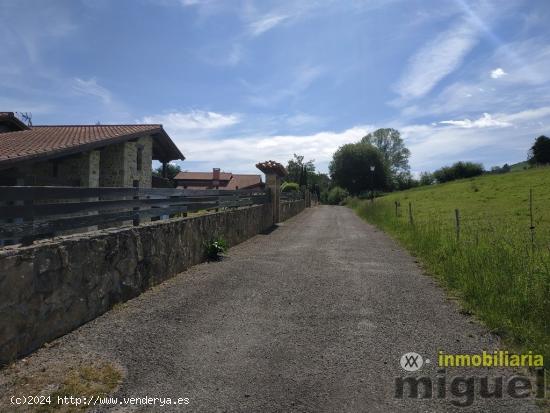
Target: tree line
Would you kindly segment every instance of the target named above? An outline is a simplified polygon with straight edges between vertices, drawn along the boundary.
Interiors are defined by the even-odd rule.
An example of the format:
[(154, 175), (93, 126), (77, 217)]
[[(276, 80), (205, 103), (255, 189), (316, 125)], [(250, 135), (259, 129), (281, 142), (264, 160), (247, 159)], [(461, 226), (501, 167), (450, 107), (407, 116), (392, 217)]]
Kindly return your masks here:
[[(481, 163), (462, 161), (456, 162), (452, 165), (444, 166), (432, 172), (423, 172), (416, 178), (411, 175), (409, 163), (410, 151), (406, 146), (398, 130), (390, 128), (384, 128), (368, 134), (358, 142), (343, 145), (334, 154), (329, 167), (331, 180), (326, 198), (327, 203), (339, 203), (349, 195), (361, 197), (374, 197), (377, 193), (408, 189), (419, 186), (449, 182), (454, 180), (474, 177), (487, 173), (506, 173), (512, 170), (511, 166), (506, 164), (501, 167), (493, 167), (490, 171), (486, 171)], [(528, 161), (529, 166), (550, 164), (550, 138), (540, 135), (529, 150)]]
[[(399, 131), (392, 128), (382, 128), (366, 135), (359, 142), (346, 144), (338, 148), (329, 165), (329, 174), (317, 172), (314, 159), (306, 161), (304, 156), (296, 154), (287, 163), (286, 167), (288, 174), (284, 179), (281, 191), (294, 191), (306, 188), (315, 193), (323, 203), (338, 204), (348, 196), (373, 197), (380, 193), (408, 189), (419, 186), (449, 182), (454, 180), (474, 177), (487, 173), (506, 173), (513, 169), (507, 164), (486, 171), (481, 163), (462, 161), (440, 168), (432, 172), (422, 172), (416, 178), (411, 174), (409, 162), (410, 150), (406, 147)], [(550, 164), (550, 138), (540, 135), (529, 150), (527, 162), (529, 166)], [(168, 179), (172, 180), (181, 169), (179, 165), (167, 164)], [(160, 177), (163, 168), (159, 167), (152, 173)]]

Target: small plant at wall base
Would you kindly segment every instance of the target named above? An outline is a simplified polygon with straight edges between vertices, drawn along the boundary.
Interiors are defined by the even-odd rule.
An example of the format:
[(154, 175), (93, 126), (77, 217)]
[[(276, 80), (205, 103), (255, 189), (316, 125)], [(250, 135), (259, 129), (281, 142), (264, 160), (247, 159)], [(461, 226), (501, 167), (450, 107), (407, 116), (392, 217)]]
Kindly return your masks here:
[(214, 238), (204, 244), (205, 255), (207, 259), (212, 261), (221, 260), (222, 256), (227, 250), (227, 245), (226, 241), (222, 238)]

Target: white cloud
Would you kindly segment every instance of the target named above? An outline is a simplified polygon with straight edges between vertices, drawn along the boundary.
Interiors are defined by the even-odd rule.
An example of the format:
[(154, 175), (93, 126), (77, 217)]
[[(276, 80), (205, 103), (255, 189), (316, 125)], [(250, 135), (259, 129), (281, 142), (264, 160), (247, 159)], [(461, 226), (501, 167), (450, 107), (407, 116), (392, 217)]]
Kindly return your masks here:
[(165, 128), (176, 143), (180, 147), (187, 158), (183, 165), (183, 169), (188, 169), (185, 163), (198, 162), (205, 168), (218, 166), (226, 170), (254, 173), (258, 173), (254, 166), (258, 162), (265, 160), (273, 159), (285, 164), (296, 153), (303, 155), (308, 159), (315, 159), (317, 165), (326, 172), (326, 166), (339, 146), (348, 143), (355, 142), (372, 130), (371, 126), (363, 125), (354, 127), (341, 131), (325, 131), (313, 134), (297, 135), (277, 135), (273, 136), (260, 134), (241, 137), (216, 138), (210, 135), (200, 137), (183, 129), (176, 130), (165, 123)]
[(222, 114), (209, 111), (193, 110), (189, 112), (171, 112), (166, 114), (146, 116), (142, 119), (141, 123), (163, 124), (165, 128), (169, 133), (192, 132), (211, 131), (226, 128), (234, 125), (240, 122), (240, 115), (232, 114)]
[(502, 115), (502, 119), (509, 122), (523, 122), (536, 120), (550, 116), (550, 105), (545, 107), (541, 107), (539, 108), (526, 110), (515, 113)]
[(429, 92), (445, 77), (456, 69), (462, 62), (464, 58), (477, 42), (479, 31), (474, 26), (467, 22), (461, 22), (449, 30), (442, 33), (419, 50), (410, 60), (404, 74), (397, 85), (396, 90), (400, 95), (402, 99), (406, 99), (417, 98), (423, 96)]
[[(485, 114), (477, 120), (446, 121), (431, 125), (421, 124), (415, 124), (398, 127), (407, 145), (411, 151), (411, 164), (413, 171), (418, 172), (425, 170), (431, 170), (461, 160), (469, 160), (485, 163), (486, 167), (501, 164), (525, 160), (527, 152), (536, 136), (546, 133), (550, 124), (550, 105), (517, 112), (489, 114)], [(488, 133), (486, 128), (499, 127), (498, 131)]]
[(284, 163), (291, 158), (293, 153), (298, 153), (320, 162), (326, 162), (330, 160), (335, 150), (341, 145), (359, 140), (363, 136), (373, 129), (367, 126), (357, 126), (340, 132), (326, 131), (308, 135), (255, 136), (243, 138), (232, 138), (217, 140), (193, 140), (184, 142), (189, 154), (189, 160), (208, 161), (222, 161), (229, 158), (239, 158), (251, 165), (262, 160), (273, 159)]
[[(240, 116), (202, 111), (193, 111), (188, 113), (173, 113), (147, 117), (142, 120), (149, 123), (163, 123), (170, 136), (182, 150), (188, 159), (183, 164), (184, 169), (221, 167), (225, 170), (235, 172), (258, 173), (254, 166), (259, 161), (271, 159), (284, 163), (295, 153), (303, 154), (307, 159), (314, 159), (319, 170), (325, 172), (334, 152), (343, 144), (356, 142), (376, 127), (369, 125), (359, 125), (339, 131), (324, 131), (308, 134), (284, 134), (274, 135), (258, 132), (245, 132), (249, 122), (241, 122)], [(523, 160), (533, 139), (545, 131), (545, 125), (550, 124), (550, 105), (524, 111), (492, 114), (484, 113), (480, 118), (444, 121), (437, 123), (425, 124), (393, 125), (401, 131), (407, 145), (412, 151), (411, 165), (414, 172), (434, 169), (459, 160), (470, 160), (484, 163), (488, 166)], [(309, 115), (297, 114), (298, 123), (309, 120)], [(238, 133), (229, 128), (238, 123), (241, 125)], [(497, 132), (487, 134), (487, 128), (499, 128)]]
[(550, 46), (546, 40), (539, 37), (536, 37), (501, 45), (496, 51), (491, 60), (507, 66), (508, 72), (506, 78), (506, 82), (511, 84), (536, 86), (537, 85), (547, 84), (550, 80), (550, 71), (547, 70), (550, 63)]
[(111, 92), (102, 86), (98, 84), (96, 78), (91, 78), (87, 80), (82, 79), (78, 77), (73, 79), (72, 89), (79, 94), (88, 95), (94, 96), (99, 98), (106, 104), (110, 104), (112, 101), (112, 96)]
[(249, 26), (250, 32), (253, 36), (258, 36), (274, 28), (290, 17), (286, 15), (270, 14), (269, 15), (263, 16), (257, 20), (252, 22)]
[(494, 79), (498, 79), (508, 74), (500, 67), (495, 69), (490, 72), (490, 77)]
[(453, 120), (443, 121), (439, 122), (439, 124), (456, 126), (462, 128), (480, 128), (501, 127), (505, 127), (512, 126), (512, 124), (506, 121), (493, 118), (489, 113), (484, 113), (479, 119), (473, 120), (468, 119), (460, 120)]

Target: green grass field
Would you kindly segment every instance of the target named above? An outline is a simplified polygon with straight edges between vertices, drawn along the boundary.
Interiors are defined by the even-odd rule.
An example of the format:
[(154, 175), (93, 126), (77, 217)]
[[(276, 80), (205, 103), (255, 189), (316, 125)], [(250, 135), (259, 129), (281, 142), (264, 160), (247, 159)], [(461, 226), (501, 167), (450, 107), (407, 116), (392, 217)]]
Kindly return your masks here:
[[(460, 298), (464, 307), (486, 323), (488, 327), (502, 336), (516, 349), (544, 353), (546, 367), (550, 366), (550, 168), (538, 168), (499, 175), (490, 175), (393, 193), (377, 199), (372, 203), (351, 198), (348, 203), (360, 216), (391, 234), (421, 260), (428, 272), (434, 275), (456, 296)], [(529, 197), (530, 188), (533, 192), (534, 243), (532, 239)], [(455, 209), (459, 210), (460, 228), (457, 232)], [(409, 211), (409, 202), (412, 210), (412, 225)], [(396, 201), (400, 205), (396, 210)]]

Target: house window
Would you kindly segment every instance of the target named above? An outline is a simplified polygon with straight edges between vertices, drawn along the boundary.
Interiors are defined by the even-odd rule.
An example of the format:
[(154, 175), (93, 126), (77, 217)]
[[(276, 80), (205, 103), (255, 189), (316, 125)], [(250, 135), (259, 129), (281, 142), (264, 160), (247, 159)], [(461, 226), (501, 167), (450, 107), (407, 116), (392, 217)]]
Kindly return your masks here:
[(140, 171), (143, 169), (143, 147), (138, 147), (137, 149), (136, 160), (137, 170)]

